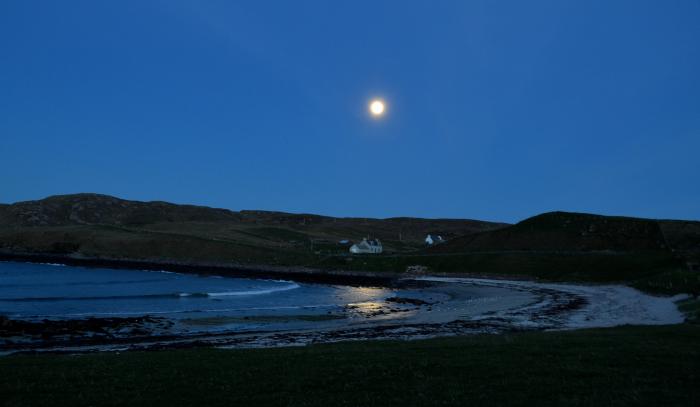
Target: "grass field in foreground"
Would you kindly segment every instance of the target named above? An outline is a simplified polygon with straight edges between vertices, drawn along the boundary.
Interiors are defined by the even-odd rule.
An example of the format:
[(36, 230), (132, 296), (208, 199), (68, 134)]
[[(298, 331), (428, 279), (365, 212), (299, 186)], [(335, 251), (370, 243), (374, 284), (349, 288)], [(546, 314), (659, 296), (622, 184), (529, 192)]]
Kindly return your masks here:
[(659, 327), (625, 327), (564, 332), (545, 332), (435, 339), (418, 341), (353, 342), (296, 348), (241, 350), (194, 349), (169, 351), (112, 353), (71, 356), (13, 356), (0, 358), (0, 404), (9, 406), (40, 405), (163, 405), (172, 406), (189, 405), (216, 406), (220, 405), (367, 406), (451, 405), (700, 405), (700, 325), (685, 324)]

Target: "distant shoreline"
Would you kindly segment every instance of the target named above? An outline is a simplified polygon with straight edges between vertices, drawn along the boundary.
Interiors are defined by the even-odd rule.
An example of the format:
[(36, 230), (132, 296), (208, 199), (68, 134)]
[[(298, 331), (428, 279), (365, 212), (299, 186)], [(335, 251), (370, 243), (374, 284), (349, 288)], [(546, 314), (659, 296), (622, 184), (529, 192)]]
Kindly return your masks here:
[(218, 275), (228, 277), (267, 279), (279, 279), (292, 280), (305, 283), (359, 286), (394, 287), (399, 284), (398, 280), (408, 276), (403, 273), (355, 271), (339, 271), (316, 269), (299, 266), (285, 267), (281, 266), (251, 265), (193, 262), (144, 260), (80, 257), (46, 254), (22, 253), (11, 253), (0, 251), (0, 261), (65, 264), (71, 266), (99, 268), (130, 269), (156, 271), (169, 271), (181, 273), (208, 275)]
[[(69, 266), (157, 271), (168, 271), (182, 273), (206, 275), (217, 275), (225, 277), (260, 279), (275, 279), (292, 280), (303, 283), (392, 288), (404, 288), (408, 285), (416, 287), (425, 285), (414, 278), (424, 275), (402, 272), (380, 271), (342, 270), (323, 269), (299, 266), (251, 265), (243, 264), (206, 262), (189, 262), (169, 260), (140, 260), (61, 255), (41, 253), (11, 253), (0, 249), (0, 261), (64, 264)], [(530, 276), (488, 273), (451, 272), (449, 273), (430, 271), (431, 276), (459, 278), (474, 278), (516, 281), (541, 281), (540, 279)]]

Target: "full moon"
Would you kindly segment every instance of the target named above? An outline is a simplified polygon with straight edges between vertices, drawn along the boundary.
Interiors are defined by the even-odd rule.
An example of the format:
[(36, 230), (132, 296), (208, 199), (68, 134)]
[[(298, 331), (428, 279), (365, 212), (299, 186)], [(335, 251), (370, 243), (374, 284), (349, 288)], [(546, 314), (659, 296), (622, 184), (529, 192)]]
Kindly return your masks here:
[(375, 117), (379, 117), (383, 115), (385, 111), (385, 105), (383, 101), (377, 99), (372, 101), (371, 100), (369, 107), (370, 113)]

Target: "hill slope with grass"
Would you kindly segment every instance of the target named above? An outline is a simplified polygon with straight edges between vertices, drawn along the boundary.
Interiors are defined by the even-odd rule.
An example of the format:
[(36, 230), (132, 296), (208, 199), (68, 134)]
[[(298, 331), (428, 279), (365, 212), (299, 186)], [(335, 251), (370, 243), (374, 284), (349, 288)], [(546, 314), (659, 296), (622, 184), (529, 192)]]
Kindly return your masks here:
[(532, 217), (511, 226), (496, 230), (472, 234), (455, 239), (431, 249), (432, 252), (504, 251), (570, 251), (574, 252), (589, 251), (639, 251), (676, 250), (700, 250), (700, 222), (680, 221), (671, 221), (565, 212), (551, 212)]
[(324, 268), (338, 268), (372, 270), (403, 270), (420, 268), (428, 273), (457, 273), (487, 276), (504, 276), (514, 278), (535, 278), (552, 281), (596, 282), (630, 284), (646, 291), (662, 293), (700, 292), (700, 270), (694, 270), (700, 257), (700, 222), (691, 221), (660, 220), (561, 212), (552, 212), (535, 216), (513, 225), (492, 230), (468, 234), (416, 252), (393, 256), (355, 258), (350, 261), (337, 258), (323, 259)]
[(319, 215), (247, 210), (236, 211), (189, 205), (180, 205), (164, 202), (148, 202), (130, 201), (99, 194), (76, 194), (49, 197), (45, 199), (0, 206), (0, 249), (9, 252), (44, 253), (100, 257), (194, 261), (220, 261), (244, 263), (299, 265), (312, 262), (317, 255), (347, 253), (347, 244), (339, 244), (341, 240), (357, 241), (367, 236), (381, 239), (389, 252), (402, 252), (415, 250), (423, 246), (423, 240), (428, 233), (441, 233), (449, 238), (506, 226), (500, 223), (455, 219), (392, 218), (386, 219), (358, 218), (339, 218)]
[[(473, 220), (402, 218), (338, 218), (319, 215), (247, 210), (237, 211), (171, 203), (130, 201), (104, 195), (78, 194), (49, 197), (45, 199), (0, 206), (0, 255), (37, 255), (71, 259), (124, 260), (169, 264), (309, 268), (320, 270), (386, 272), (400, 273), (418, 268), (425, 272), (534, 278), (557, 281), (623, 282), (653, 292), (700, 292), (700, 272), (691, 270), (700, 258), (700, 221), (660, 220), (561, 212), (546, 213), (529, 218), (514, 225)], [(357, 241), (366, 236), (381, 238), (386, 250), (382, 255), (349, 255), (346, 240)], [(427, 248), (423, 239), (428, 233), (442, 235), (448, 242)]]

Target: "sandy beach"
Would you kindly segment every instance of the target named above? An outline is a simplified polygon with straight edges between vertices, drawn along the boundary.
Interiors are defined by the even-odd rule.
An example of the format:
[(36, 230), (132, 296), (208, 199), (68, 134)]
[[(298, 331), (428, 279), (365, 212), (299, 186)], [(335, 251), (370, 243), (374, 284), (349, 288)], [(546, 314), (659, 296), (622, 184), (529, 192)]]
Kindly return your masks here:
[(69, 352), (118, 351), (205, 346), (233, 348), (293, 346), (352, 340), (379, 339), (401, 339), (406, 340), (447, 336), (541, 330), (563, 330), (624, 325), (657, 325), (682, 323), (685, 319), (674, 303), (686, 296), (660, 297), (648, 295), (626, 286), (607, 285), (552, 284), (539, 282), (431, 276), (398, 279), (392, 288), (328, 286), (340, 290), (348, 290), (357, 298), (371, 298), (367, 301), (349, 302), (339, 309), (322, 313), (301, 309), (276, 314), (217, 317), (205, 315), (176, 319), (154, 315), (126, 318), (91, 318), (63, 321), (2, 321), (0, 352), (6, 354), (20, 352)]

